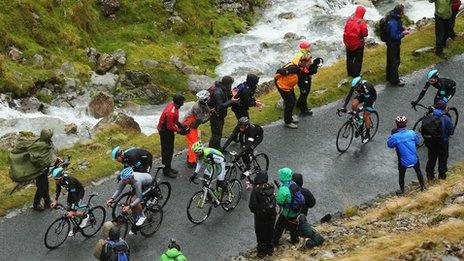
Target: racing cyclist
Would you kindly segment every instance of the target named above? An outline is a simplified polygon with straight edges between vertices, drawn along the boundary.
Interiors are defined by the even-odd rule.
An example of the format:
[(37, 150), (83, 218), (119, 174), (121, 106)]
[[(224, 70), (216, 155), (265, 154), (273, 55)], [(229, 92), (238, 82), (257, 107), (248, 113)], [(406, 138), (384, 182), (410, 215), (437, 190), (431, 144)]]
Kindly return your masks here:
[(418, 104), (425, 95), (429, 87), (432, 86), (436, 88), (437, 92), (434, 99), (434, 104), (441, 99), (447, 104), (450, 99), (454, 96), (456, 89), (456, 82), (450, 79), (444, 78), (439, 78), (439, 73), (437, 69), (432, 69), (427, 73), (427, 77), (428, 81), (423, 88), (416, 101), (411, 101), (411, 104), (414, 108)]
[(124, 189), (126, 185), (131, 185), (135, 192), (135, 194), (130, 197), (131, 204), (123, 207), (122, 211), (125, 213), (129, 213), (130, 210), (133, 210), (135, 214), (134, 216), (136, 221), (135, 226), (140, 226), (145, 222), (146, 218), (143, 213), (143, 209), (141, 204), (143, 201), (143, 192), (151, 186), (153, 182), (153, 179), (151, 175), (147, 173), (138, 172), (134, 172), (132, 168), (129, 167), (122, 170), (119, 175), (121, 180), (118, 185), (117, 189), (110, 199), (107, 200), (107, 205), (110, 205), (114, 203), (116, 198), (121, 194)]
[(144, 149), (140, 148), (131, 148), (123, 150), (119, 145), (112, 150), (112, 159), (117, 161), (123, 164), (125, 168), (130, 167), (136, 172), (144, 172), (149, 173), (152, 166), (153, 158), (152, 154), (148, 151)]
[(363, 143), (370, 141), (370, 130), (372, 127), (372, 123), (370, 115), (374, 110), (374, 106), (377, 96), (374, 86), (367, 81), (362, 79), (361, 77), (357, 77), (352, 80), (352, 87), (344, 102), (343, 108), (338, 109), (337, 111), (345, 113), (347, 112), (346, 108), (352, 95), (355, 90), (357, 93), (356, 97), (352, 101), (352, 111), (358, 112), (358, 107), (362, 102), (364, 109), (363, 111), (364, 125), (366, 129), (365, 136), (361, 138)]

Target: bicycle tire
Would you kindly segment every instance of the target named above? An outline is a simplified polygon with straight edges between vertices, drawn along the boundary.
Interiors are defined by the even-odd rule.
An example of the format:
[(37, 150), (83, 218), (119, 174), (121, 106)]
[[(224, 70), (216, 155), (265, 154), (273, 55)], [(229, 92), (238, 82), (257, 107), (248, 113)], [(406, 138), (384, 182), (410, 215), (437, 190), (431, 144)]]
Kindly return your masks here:
[(252, 159), (251, 163), (252, 169), (257, 168), (260, 170), (263, 170), (268, 171), (269, 169), (269, 158), (267, 154), (263, 153), (259, 153)]
[(116, 212), (121, 210), (120, 204), (119, 204), (123, 199), (123, 205), (127, 205), (130, 197), (131, 193), (129, 190), (128, 192), (124, 193), (118, 198), (114, 204), (113, 204), (111, 213), (112, 215), (112, 219), (114, 220), (122, 213)]
[[(95, 206), (90, 209), (88, 213), (89, 217), (89, 223), (85, 227), (81, 229), (81, 232), (83, 236), (88, 238), (94, 236), (101, 228), (106, 219), (106, 210), (101, 206)], [(97, 220), (95, 213), (97, 213), (97, 210), (99, 210), (103, 213), (101, 221)], [(96, 228), (95, 230), (91, 232), (86, 232), (89, 230), (85, 230), (90, 227), (94, 227)]]
[[(170, 198), (171, 192), (171, 184), (168, 182), (162, 182), (156, 185), (158, 186), (155, 189), (157, 190), (156, 195), (161, 195), (161, 199), (160, 197), (157, 197), (160, 206), (163, 207), (166, 205)], [(165, 187), (166, 189), (165, 193), (163, 193), (163, 189), (160, 188)]]
[[(191, 198), (188, 204), (187, 209), (187, 214), (189, 221), (195, 224), (200, 224), (204, 222), (208, 218), (211, 213), (212, 209), (213, 206), (211, 202), (206, 202), (200, 207), (200, 202), (197, 200), (202, 200), (203, 202), (204, 191), (202, 190), (197, 192), (191, 197)], [(192, 207), (199, 208), (203, 208), (205, 207), (207, 208), (207, 212), (205, 216), (203, 218), (199, 219), (195, 219), (192, 215), (190, 209)]]
[[(352, 142), (354, 135), (354, 129), (355, 129), (353, 125), (350, 121), (346, 121), (339, 130), (337, 134), (336, 144), (338, 152), (342, 153), (346, 152), (349, 148)], [(349, 135), (348, 140), (348, 144), (345, 149), (339, 144), (341, 135), (341, 133), (343, 137), (346, 132), (347, 130), (348, 132), (347, 134)], [(343, 135), (342, 133), (343, 131)]]
[[(139, 229), (140, 233), (145, 237), (150, 237), (156, 233), (159, 229), (161, 226), (163, 218), (163, 211), (162, 207), (158, 204), (151, 206), (146, 206), (144, 210), (146, 218), (147, 218), (144, 223)], [(154, 218), (154, 215), (159, 215), (159, 218), (157, 219)], [(153, 229), (151, 230), (146, 231), (148, 230), (145, 229), (149, 227)]]
[(129, 229), (129, 223), (125, 217), (121, 216), (121, 217), (123, 221), (122, 223), (116, 223), (115, 226), (120, 228), (120, 234), (121, 238), (125, 239), (127, 236)]
[(236, 166), (235, 165), (231, 165), (233, 166), (227, 167), (226, 168), (225, 180), (229, 180), (236, 179), (237, 177), (237, 173), (238, 171)]
[(229, 197), (233, 196), (235, 199), (236, 195), (235, 193), (231, 195), (230, 194), (233, 187), (236, 186), (238, 187), (238, 195), (236, 203), (231, 204), (233, 203), (232, 202), (228, 204), (221, 204), (221, 206), (224, 210), (229, 212), (236, 208), (239, 203), (241, 199), (242, 190), (243, 190), (242, 186), (240, 181), (236, 179), (232, 179), (234, 180), (229, 181), (228, 191), (228, 195), (225, 196)]
[(411, 130), (415, 131), (419, 138), (419, 142), (417, 143), (416, 147), (422, 147), (424, 144), (424, 140), (421, 133), (420, 134), (420, 129), (419, 125), (422, 121), (424, 117), (422, 117), (418, 119), (413, 126), (413, 129)]
[[(370, 137), (369, 141), (371, 141), (377, 133), (380, 120), (377, 111), (372, 111), (370, 117), (372, 123), (372, 127), (374, 128), (371, 128)], [(376, 120), (373, 120), (373, 118), (376, 118)], [(371, 117), (374, 115), (375, 115), (375, 117)]]
[[(70, 229), (71, 225), (69, 220), (66, 218), (62, 217), (55, 220), (55, 221), (51, 223), (49, 227), (48, 227), (44, 237), (44, 242), (45, 246), (49, 249), (55, 249), (62, 245), (66, 240), (68, 236)], [(57, 244), (52, 245), (47, 239), (50, 232), (51, 233), (55, 233), (56, 235), (56, 229), (55, 231), (51, 231), (52, 227), (57, 223), (58, 221), (58, 223), (63, 222), (63, 223), (57, 225), (63, 225), (64, 231), (61, 228), (60, 233), (64, 232), (64, 238)]]
[[(452, 121), (453, 121), (454, 118), (454, 120), (453, 125), (454, 123), (453, 127), (454, 125), (454, 130), (455, 130), (458, 123), (459, 118), (459, 114), (457, 108), (453, 107), (451, 107), (450, 109), (449, 107), (448, 114), (449, 114)], [(452, 115), (454, 114), (449, 112), (454, 112), (455, 115), (454, 116)]]

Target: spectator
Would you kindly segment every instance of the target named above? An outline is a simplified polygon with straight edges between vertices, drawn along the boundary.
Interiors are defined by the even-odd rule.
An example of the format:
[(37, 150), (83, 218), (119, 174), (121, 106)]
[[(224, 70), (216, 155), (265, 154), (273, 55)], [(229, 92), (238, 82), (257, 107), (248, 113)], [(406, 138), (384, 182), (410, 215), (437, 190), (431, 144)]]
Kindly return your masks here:
[(366, 22), (363, 18), (366, 12), (365, 6), (358, 6), (355, 12), (352, 16), (348, 18), (345, 25), (343, 39), (346, 49), (346, 64), (348, 77), (349, 76), (353, 78), (360, 76), (363, 60), (364, 47), (365, 43), (364, 38), (368, 36), (368, 31)]
[(211, 137), (208, 146), (219, 150), (221, 146), (220, 143), (222, 136), (223, 128), (224, 124), (224, 120), (227, 115), (227, 108), (239, 100), (231, 97), (231, 87), (234, 81), (232, 77), (228, 76), (224, 76), (220, 81), (216, 81), (213, 88), (214, 90), (209, 101), (208, 105), (211, 110), (210, 118), (211, 128)]
[(407, 167), (408, 168), (414, 168), (421, 187), (421, 190), (425, 189), (424, 181), (423, 176), (420, 169), (420, 164), (419, 159), (417, 153), (416, 147), (419, 143), (419, 138), (418, 134), (411, 130), (406, 129), (407, 119), (405, 116), (398, 116), (395, 120), (397, 128), (392, 131), (392, 135), (388, 138), (387, 143), (388, 148), (395, 148), (397, 153), (398, 161), (399, 179), (400, 191), (397, 191), (397, 195), (404, 195), (404, 180)]
[(174, 239), (171, 239), (171, 241), (169, 245), (168, 246), (168, 250), (164, 253), (161, 256), (159, 260), (162, 261), (187, 261), (187, 258), (182, 254), (181, 249), (179, 243), (178, 245)]
[(128, 261), (130, 256), (130, 250), (128, 245), (126, 241), (120, 238), (120, 230), (118, 226), (113, 226), (110, 230), (108, 239), (106, 240), (106, 244), (103, 246), (99, 260), (104, 261), (109, 261), (126, 260)]
[(254, 180), (254, 187), (250, 196), (249, 207), (254, 216), (255, 233), (257, 240), (257, 254), (258, 258), (263, 258), (267, 255), (272, 256), (273, 252), (273, 244), (274, 226), (276, 219), (277, 212), (276, 211), (276, 203), (275, 199), (274, 186), (268, 183), (268, 176), (266, 171), (259, 171)]
[(454, 0), (430, 0), (428, 2), (435, 3), (435, 30), (436, 42), (435, 51), (436, 55), (440, 56), (444, 56), (443, 50), (446, 46), (446, 42), (448, 38), (452, 36), (452, 11), (451, 6)]
[(303, 178), (302, 174), (295, 173), (292, 175), (292, 179), (300, 189), (305, 199), (305, 203), (301, 210), (301, 213), (299, 217), (298, 234), (301, 237), (308, 238), (305, 244), (305, 248), (312, 248), (323, 244), (325, 240), (309, 223), (307, 220), (308, 210), (316, 205), (316, 201), (312, 193), (307, 189), (302, 187), (303, 183)]
[[(438, 177), (441, 179), (446, 179), (447, 166), (447, 162), (449, 153), (449, 136), (454, 135), (454, 127), (452, 122), (450, 118), (447, 114), (447, 107), (445, 102), (441, 100), (438, 100), (435, 105), (435, 108), (433, 112), (433, 116), (438, 120), (439, 134), (425, 139), (425, 144), (428, 150), (428, 159), (426, 168), (427, 178), (432, 181), (435, 177), (434, 171), (437, 160), (438, 160)], [(425, 127), (423, 125), (422, 129)]]
[(390, 18), (387, 25), (388, 29), (387, 52), (386, 77), (387, 81), (393, 86), (403, 87), (405, 84), (402, 82), (400, 80), (398, 71), (400, 63), (400, 47), (402, 38), (406, 35), (410, 34), (410, 30), (404, 28), (402, 24), (401, 19), (404, 15), (404, 5), (399, 4), (391, 11), (389, 16)]
[(300, 111), (299, 117), (312, 116), (313, 112), (308, 108), (308, 103), (307, 99), (311, 89), (312, 75), (316, 74), (319, 66), (322, 66), (323, 59), (318, 57), (318, 58), (314, 59), (312, 63), (309, 66), (308, 73), (301, 71), (298, 77), (298, 86), (300, 90), (300, 95), (296, 102), (296, 106)]
[(253, 74), (248, 74), (245, 82), (242, 83), (232, 89), (232, 96), (239, 101), (232, 104), (232, 110), (236, 116), (237, 120), (243, 117), (249, 118), (249, 114), (248, 111), (250, 107), (256, 107), (261, 108), (262, 104), (258, 101), (254, 97), (257, 86), (259, 81), (259, 77)]
[(173, 98), (172, 102), (169, 102), (164, 109), (159, 119), (159, 122), (157, 128), (160, 136), (161, 148), (162, 164), (164, 165), (163, 174), (164, 176), (172, 178), (176, 178), (178, 173), (179, 172), (171, 167), (171, 163), (174, 152), (174, 147), (175, 133), (187, 134), (183, 131), (183, 126), (178, 122), (179, 116), (179, 108), (183, 105), (185, 100), (184, 96), (180, 94), (176, 94)]
[(312, 62), (311, 54), (310, 51), (311, 45), (309, 41), (305, 39), (303, 40), (301, 40), (299, 44), (299, 48), (300, 48), (298, 52), (292, 60), (291, 64), (298, 66), (299, 63), (301, 58), (304, 56), (310, 57), (310, 62)]
[(456, 36), (456, 34), (454, 30), (455, 23), (456, 17), (461, 5), (461, 0), (454, 0), (452, 4), (452, 11), (451, 22), (451, 26), (450, 37), (454, 40)]

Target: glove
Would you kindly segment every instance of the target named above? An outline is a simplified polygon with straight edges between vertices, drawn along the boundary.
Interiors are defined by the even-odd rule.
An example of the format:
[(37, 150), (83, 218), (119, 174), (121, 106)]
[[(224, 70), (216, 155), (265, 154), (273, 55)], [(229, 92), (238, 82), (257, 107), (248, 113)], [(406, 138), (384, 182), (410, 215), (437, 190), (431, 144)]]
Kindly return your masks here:
[(280, 67), (277, 71), (277, 73), (283, 75), (287, 75), (287, 71), (285, 69), (281, 68)]
[(323, 64), (324, 60), (321, 58), (319, 57), (317, 58), (312, 62), (317, 65), (318, 65), (318, 66)]
[(196, 178), (198, 174), (196, 173), (194, 173), (189, 179), (190, 183), (195, 183)]
[(180, 135), (186, 135), (190, 133), (190, 128), (185, 126), (178, 132)]
[(340, 112), (345, 113), (347, 112), (347, 109), (345, 108), (341, 108), (336, 111)]
[(414, 107), (419, 103), (415, 101), (411, 101), (411, 105)]

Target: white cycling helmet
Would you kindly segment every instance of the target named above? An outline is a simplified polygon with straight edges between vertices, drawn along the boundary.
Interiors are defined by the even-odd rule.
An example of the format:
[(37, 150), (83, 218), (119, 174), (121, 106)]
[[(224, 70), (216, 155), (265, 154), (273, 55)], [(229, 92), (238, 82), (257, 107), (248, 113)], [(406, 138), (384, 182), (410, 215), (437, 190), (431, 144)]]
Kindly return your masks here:
[(201, 90), (203, 91), (199, 91), (196, 95), (199, 101), (206, 102), (209, 100), (210, 96), (210, 94), (208, 90)]

